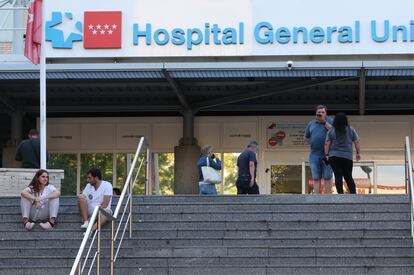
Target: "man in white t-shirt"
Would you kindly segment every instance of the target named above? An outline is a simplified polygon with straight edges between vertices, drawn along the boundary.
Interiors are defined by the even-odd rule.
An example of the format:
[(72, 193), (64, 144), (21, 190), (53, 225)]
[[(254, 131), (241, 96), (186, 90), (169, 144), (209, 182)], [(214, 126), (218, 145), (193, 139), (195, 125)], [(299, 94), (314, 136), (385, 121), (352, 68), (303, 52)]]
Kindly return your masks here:
[[(82, 193), (82, 194), (78, 196), (78, 202), (83, 224), (81, 225), (81, 229), (86, 229), (89, 224), (89, 220), (93, 212), (95, 207), (99, 205), (102, 208), (107, 212), (112, 215), (111, 205), (113, 190), (111, 183), (102, 180), (102, 175), (100, 170), (96, 168), (92, 168), (87, 171), (87, 179), (88, 183)], [(105, 216), (101, 214), (101, 226), (105, 224), (108, 220)], [(96, 224), (93, 229), (94, 231), (96, 228)]]

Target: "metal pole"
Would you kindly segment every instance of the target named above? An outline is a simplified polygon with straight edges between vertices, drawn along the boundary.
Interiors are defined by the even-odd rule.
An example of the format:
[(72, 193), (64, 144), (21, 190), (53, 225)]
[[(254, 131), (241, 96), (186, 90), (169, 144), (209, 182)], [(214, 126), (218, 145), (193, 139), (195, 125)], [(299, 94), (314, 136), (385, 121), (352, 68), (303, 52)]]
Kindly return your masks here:
[(78, 263), (77, 274), (80, 275), (81, 275), (81, 262)]
[(40, 161), (40, 165), (42, 169), (47, 169), (46, 148), (46, 142), (47, 138), (46, 131), (46, 67), (45, 44), (45, 22), (44, 18), (45, 10), (45, 3), (42, 4), (42, 19), (41, 38), (42, 36), (41, 45), (40, 68)]
[(97, 231), (98, 229), (97, 238), (97, 265), (96, 274), (99, 275), (100, 273), (100, 259), (101, 241), (101, 214), (102, 213), (98, 212), (98, 222)]
[[(150, 151), (148, 146), (147, 144), (146, 155), (146, 175), (145, 179), (146, 191), (146, 195), (152, 195), (152, 188), (150, 180), (151, 176), (151, 169), (150, 165), (151, 161)], [(159, 183), (158, 186), (159, 188)]]
[(129, 237), (131, 240), (132, 236), (132, 224), (133, 216), (132, 218), (133, 206), (133, 195), (132, 197), (133, 189), (133, 184), (130, 184), (130, 192), (129, 197), (130, 195), (129, 206), (129, 216), (130, 214), (129, 223)]
[(111, 245), (110, 258), (111, 256), (110, 263), (110, 274), (113, 275), (114, 273), (114, 255), (115, 235), (115, 220), (112, 220), (111, 225)]
[(304, 162), (302, 162), (302, 181), (301, 179), (302, 183), (302, 194), (306, 194), (306, 163)]

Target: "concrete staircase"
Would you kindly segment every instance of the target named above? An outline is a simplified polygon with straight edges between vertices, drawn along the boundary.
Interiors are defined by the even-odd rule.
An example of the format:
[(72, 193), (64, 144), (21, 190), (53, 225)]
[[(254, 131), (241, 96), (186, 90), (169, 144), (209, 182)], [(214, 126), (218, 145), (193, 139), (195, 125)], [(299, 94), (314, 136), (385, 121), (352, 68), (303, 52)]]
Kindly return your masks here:
[[(126, 239), (116, 264), (116, 274), (174, 274), (178, 275), (195, 274), (238, 274), (414, 274), (414, 250), (410, 232), (408, 196), (366, 196), (360, 195), (330, 196), (280, 195), (276, 196), (204, 196), (134, 197), (133, 236), (131, 240)], [(82, 238), (75, 197), (63, 197), (61, 201), (59, 222), (54, 231), (44, 232), (38, 227), (32, 232), (27, 232), (22, 228), (18, 198), (0, 198), (0, 274), (68, 274)], [(109, 236), (109, 226), (105, 226), (103, 234), (102, 274), (108, 274)]]

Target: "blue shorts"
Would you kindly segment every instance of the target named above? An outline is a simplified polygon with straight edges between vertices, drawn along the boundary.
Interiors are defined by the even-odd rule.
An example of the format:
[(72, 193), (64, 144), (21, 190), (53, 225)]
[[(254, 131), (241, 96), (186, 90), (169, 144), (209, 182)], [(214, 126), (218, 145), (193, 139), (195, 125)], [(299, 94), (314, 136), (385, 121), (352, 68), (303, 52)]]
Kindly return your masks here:
[(326, 165), (322, 160), (322, 158), (314, 158), (310, 160), (310, 167), (313, 181), (314, 180), (320, 181), (322, 178), (328, 180), (332, 179), (332, 175), (333, 175), (332, 169), (330, 165)]

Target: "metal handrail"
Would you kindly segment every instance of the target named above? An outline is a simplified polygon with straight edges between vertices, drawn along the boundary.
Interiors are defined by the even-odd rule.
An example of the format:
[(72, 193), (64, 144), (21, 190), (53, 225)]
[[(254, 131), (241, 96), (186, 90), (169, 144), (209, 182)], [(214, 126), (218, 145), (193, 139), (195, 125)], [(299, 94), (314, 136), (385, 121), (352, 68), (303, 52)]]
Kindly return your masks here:
[[(101, 230), (100, 221), (101, 217), (98, 213), (105, 215), (111, 222), (111, 266), (110, 264), (111, 275), (114, 275), (114, 265), (123, 240), (128, 224), (129, 226), (129, 238), (132, 238), (132, 223), (133, 201), (133, 188), (144, 162), (144, 158), (141, 162), (137, 171), (134, 180), (131, 180), (138, 158), (144, 145), (145, 138), (141, 137), (132, 163), (129, 171), (121, 194), (113, 215), (109, 214), (99, 206), (96, 206), (90, 219), (89, 225), (86, 231), (71, 270), (70, 275), (76, 274), (80, 275), (84, 270), (89, 257), (90, 252), (96, 237), (97, 241), (97, 250), (94, 254), (88, 272), (89, 275), (96, 261), (96, 274), (100, 275), (100, 254), (101, 240), (100, 236)], [(91, 242), (83, 265), (81, 265), (81, 260), (93, 226), (97, 222), (98, 226), (97, 230)], [(129, 212), (122, 231), (121, 237), (115, 254), (114, 252), (117, 239), (126, 211), (129, 207)], [(122, 214), (119, 220), (119, 224), (115, 232), (115, 224), (118, 220), (118, 215), (126, 197), (126, 200)], [(147, 144), (147, 154), (146, 165), (149, 166), (149, 147)], [(148, 175), (147, 173), (146, 181), (148, 181)]]
[(408, 136), (406, 136), (405, 139), (405, 150), (406, 172), (406, 180), (408, 181), (408, 185), (410, 201), (411, 210), (410, 217), (411, 232), (411, 236), (413, 239), (413, 246), (414, 244), (414, 189), (413, 170), (413, 166), (411, 154), (411, 149), (410, 140)]

